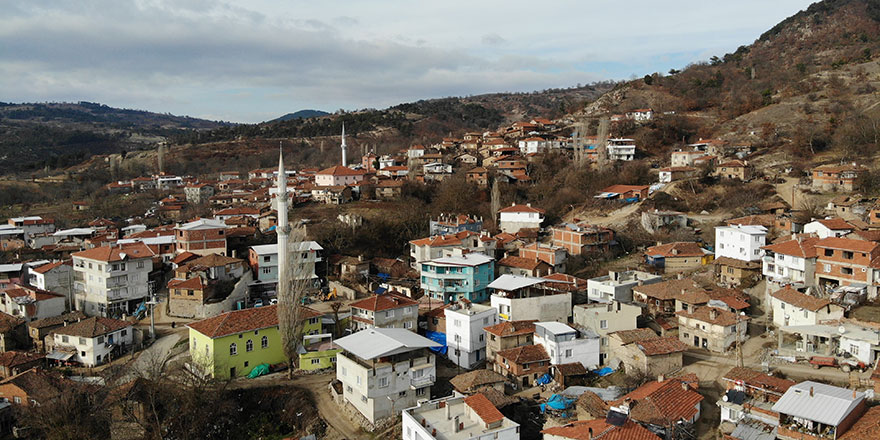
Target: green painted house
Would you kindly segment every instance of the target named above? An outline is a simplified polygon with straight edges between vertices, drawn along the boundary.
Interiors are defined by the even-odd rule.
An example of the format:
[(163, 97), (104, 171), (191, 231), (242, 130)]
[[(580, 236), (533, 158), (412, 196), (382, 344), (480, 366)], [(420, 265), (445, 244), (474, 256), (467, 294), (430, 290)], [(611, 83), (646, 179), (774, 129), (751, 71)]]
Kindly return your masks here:
[[(286, 362), (282, 347), (279, 330), (276, 305), (272, 305), (229, 312), (210, 318), (189, 324), (189, 349), (193, 364), (212, 377), (218, 379), (226, 379), (245, 376), (256, 366), (264, 363), (272, 365)], [(321, 329), (320, 313), (307, 308), (303, 334), (319, 334)]]

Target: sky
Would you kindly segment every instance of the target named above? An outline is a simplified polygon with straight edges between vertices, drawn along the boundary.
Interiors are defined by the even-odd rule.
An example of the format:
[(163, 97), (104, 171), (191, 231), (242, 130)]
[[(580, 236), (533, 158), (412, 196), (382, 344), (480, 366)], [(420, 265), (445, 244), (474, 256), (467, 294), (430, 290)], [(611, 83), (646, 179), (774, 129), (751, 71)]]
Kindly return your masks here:
[(471, 1), (323, 0), (176, 0), (98, 1), (0, 0), (0, 102), (67, 102), (84, 100), (119, 107), (237, 122), (259, 122), (302, 109), (331, 111), (382, 108), (414, 100), (497, 92), (523, 92), (629, 78), (686, 66), (745, 46), (780, 21), (809, 6), (810, 0), (753, 0), (719, 1), (669, 0), (663, 2), (636, 0)]

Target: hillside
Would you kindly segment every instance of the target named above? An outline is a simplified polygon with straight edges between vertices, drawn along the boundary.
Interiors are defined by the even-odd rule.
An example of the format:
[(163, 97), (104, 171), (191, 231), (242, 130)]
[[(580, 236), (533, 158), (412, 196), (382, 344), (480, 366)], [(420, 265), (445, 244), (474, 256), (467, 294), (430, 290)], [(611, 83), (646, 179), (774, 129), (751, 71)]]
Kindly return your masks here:
[(739, 47), (736, 51), (668, 74), (655, 73), (619, 86), (572, 117), (572, 121), (647, 107), (652, 108), (662, 116), (646, 127), (620, 126), (617, 134), (635, 137), (650, 155), (665, 156), (671, 147), (700, 138), (719, 137), (733, 142), (759, 147), (789, 147), (772, 151), (793, 153), (804, 160), (824, 151), (834, 151), (834, 158), (853, 159), (877, 145), (863, 129), (866, 119), (875, 119), (878, 100), (876, 91), (880, 81), (880, 68), (875, 58), (880, 51), (880, 0), (829, 0), (817, 3), (774, 26), (751, 45)]
[(330, 113), (320, 110), (307, 109), (303, 110), (300, 110), (292, 113), (288, 113), (280, 117), (274, 119), (266, 122), (276, 122), (285, 121), (293, 119), (305, 119), (317, 117), (326, 116), (330, 114)]
[(26, 103), (22, 104), (0, 103), (0, 165), (14, 172), (26, 171), (46, 167), (60, 167), (81, 162), (96, 154), (118, 153), (153, 147), (156, 143), (170, 136), (186, 132), (214, 129), (227, 124), (188, 117), (154, 113), (145, 111), (114, 108), (90, 102), (73, 103)]

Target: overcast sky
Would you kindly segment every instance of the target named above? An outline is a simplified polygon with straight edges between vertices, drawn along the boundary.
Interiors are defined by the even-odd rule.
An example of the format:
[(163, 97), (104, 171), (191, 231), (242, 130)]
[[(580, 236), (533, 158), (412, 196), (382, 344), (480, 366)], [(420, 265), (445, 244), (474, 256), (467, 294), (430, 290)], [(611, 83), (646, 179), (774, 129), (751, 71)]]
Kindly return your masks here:
[(761, 33), (812, 3), (807, 0), (738, 0), (734, 1), (670, 0), (663, 2), (635, 0), (508, 1), (282, 0), (203, 0), (73, 1), (13, 0), (0, 2), (0, 102), (88, 101), (114, 106), (242, 122), (258, 122), (308, 107), (323, 110), (378, 108), (420, 99), (508, 91), (529, 91), (663, 72), (735, 50), (738, 46), (752, 43)]

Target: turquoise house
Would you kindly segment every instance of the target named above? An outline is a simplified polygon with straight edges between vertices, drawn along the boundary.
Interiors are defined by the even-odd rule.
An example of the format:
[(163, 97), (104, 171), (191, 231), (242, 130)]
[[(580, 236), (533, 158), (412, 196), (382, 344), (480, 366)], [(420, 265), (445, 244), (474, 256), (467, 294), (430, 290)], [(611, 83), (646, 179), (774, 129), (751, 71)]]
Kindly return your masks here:
[(489, 297), (488, 285), (495, 279), (494, 259), (482, 253), (465, 253), (463, 254), (440, 258), (420, 263), (420, 285), (425, 295), (448, 304), (463, 298), (475, 303), (488, 301)]

